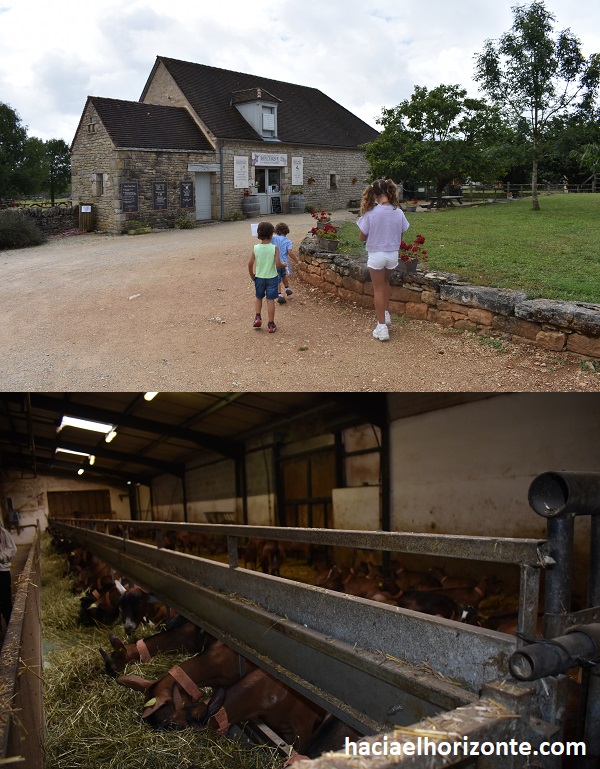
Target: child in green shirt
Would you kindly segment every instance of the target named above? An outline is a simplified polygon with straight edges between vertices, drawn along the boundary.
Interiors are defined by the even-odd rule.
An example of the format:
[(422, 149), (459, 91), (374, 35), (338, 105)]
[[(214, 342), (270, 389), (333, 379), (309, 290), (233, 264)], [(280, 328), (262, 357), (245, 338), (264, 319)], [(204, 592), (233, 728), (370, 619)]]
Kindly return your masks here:
[(279, 248), (271, 243), (275, 227), (269, 222), (259, 222), (257, 229), (257, 236), (260, 242), (254, 246), (253, 252), (248, 265), (250, 276), (255, 284), (255, 312), (254, 328), (260, 328), (262, 324), (261, 312), (263, 298), (266, 297), (268, 314), (268, 333), (274, 333), (277, 328), (274, 321), (275, 309), (275, 300), (278, 296), (278, 288), (279, 278), (277, 269), (284, 266), (280, 260), (279, 253)]

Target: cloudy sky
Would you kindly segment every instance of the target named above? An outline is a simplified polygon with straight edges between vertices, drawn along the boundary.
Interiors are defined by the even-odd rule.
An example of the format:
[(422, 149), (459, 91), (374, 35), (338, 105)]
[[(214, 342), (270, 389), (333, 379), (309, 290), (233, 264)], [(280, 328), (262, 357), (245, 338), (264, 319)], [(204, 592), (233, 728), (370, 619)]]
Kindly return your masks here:
[[(138, 100), (157, 56), (176, 58), (319, 88), (374, 127), (383, 107), (391, 107), (410, 97), (416, 84), (430, 88), (442, 84), (462, 84), (474, 97), (478, 90), (472, 80), (474, 55), (482, 50), (485, 39), (497, 39), (513, 25), (512, 6), (530, 4), (513, 0), (429, 0), (411, 3), (407, 0), (322, 0), (316, 4), (300, 0), (163, 0), (0, 0), (0, 100), (17, 111), (30, 136), (72, 141), (87, 95)], [(555, 31), (568, 28), (579, 37), (585, 55), (600, 51), (600, 4), (595, 0), (546, 0), (546, 8), (556, 16)]]

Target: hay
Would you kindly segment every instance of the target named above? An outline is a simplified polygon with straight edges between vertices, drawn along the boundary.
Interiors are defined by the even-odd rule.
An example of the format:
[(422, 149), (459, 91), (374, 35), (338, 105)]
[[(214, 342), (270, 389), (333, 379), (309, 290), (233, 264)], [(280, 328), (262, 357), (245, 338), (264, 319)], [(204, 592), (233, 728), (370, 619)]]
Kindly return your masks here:
[[(65, 558), (53, 552), (47, 540), (42, 542), (42, 604), (44, 644), (54, 648), (44, 654), (44, 699), (47, 732), (45, 748), (47, 769), (176, 769), (196, 765), (205, 769), (279, 769), (285, 760), (275, 749), (246, 745), (219, 735), (208, 729), (187, 729), (180, 731), (158, 731), (141, 721), (143, 695), (118, 684), (104, 673), (104, 664), (98, 650), (100, 645), (108, 646), (109, 627), (78, 627), (79, 597), (72, 594), (70, 580), (63, 577)], [(126, 671), (151, 679), (161, 676), (175, 663), (186, 657), (161, 655), (146, 665), (131, 664)], [(139, 637), (152, 631), (140, 628)]]

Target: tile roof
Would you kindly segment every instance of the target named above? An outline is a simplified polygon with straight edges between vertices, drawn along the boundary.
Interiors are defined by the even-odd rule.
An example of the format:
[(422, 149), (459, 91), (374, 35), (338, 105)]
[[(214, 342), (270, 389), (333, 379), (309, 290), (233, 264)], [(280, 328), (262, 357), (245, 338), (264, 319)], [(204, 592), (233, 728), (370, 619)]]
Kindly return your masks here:
[(90, 97), (89, 101), (92, 103), (116, 147), (132, 147), (145, 149), (182, 150), (193, 150), (211, 153), (214, 149), (186, 109), (179, 107), (159, 106), (102, 97)]
[(378, 132), (318, 89), (266, 78), (178, 60), (165, 57), (158, 57), (155, 66), (141, 97), (142, 102), (159, 63), (164, 65), (198, 116), (215, 136), (224, 139), (263, 141), (232, 104), (232, 93), (258, 88), (280, 100), (278, 108), (278, 139), (284, 143), (355, 148), (359, 145), (373, 140), (378, 136)]

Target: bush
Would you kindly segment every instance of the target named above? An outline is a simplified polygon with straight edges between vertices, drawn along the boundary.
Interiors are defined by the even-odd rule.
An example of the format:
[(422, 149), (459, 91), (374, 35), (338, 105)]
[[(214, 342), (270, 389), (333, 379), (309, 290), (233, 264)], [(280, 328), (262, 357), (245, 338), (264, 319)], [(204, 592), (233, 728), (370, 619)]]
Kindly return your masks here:
[(46, 242), (46, 237), (34, 222), (27, 217), (17, 213), (5, 211), (0, 213), (0, 250), (8, 249), (21, 248), (40, 244)]
[(174, 226), (178, 229), (193, 229), (197, 226), (195, 220), (185, 216), (181, 216), (175, 220)]
[(139, 230), (149, 228), (150, 224), (147, 222), (131, 219), (125, 222), (124, 226), (124, 230), (127, 232), (131, 230)]

